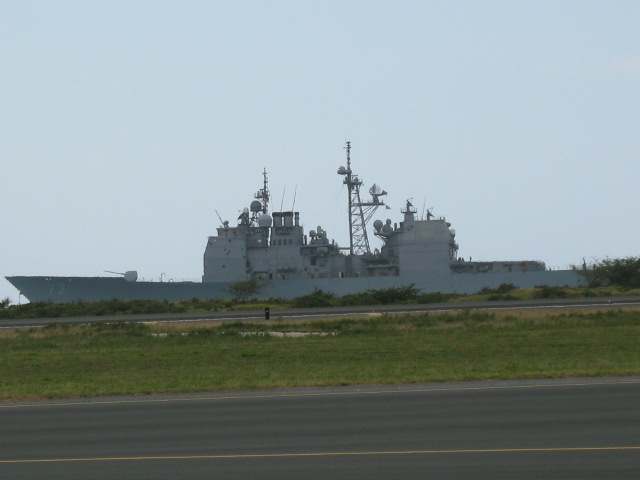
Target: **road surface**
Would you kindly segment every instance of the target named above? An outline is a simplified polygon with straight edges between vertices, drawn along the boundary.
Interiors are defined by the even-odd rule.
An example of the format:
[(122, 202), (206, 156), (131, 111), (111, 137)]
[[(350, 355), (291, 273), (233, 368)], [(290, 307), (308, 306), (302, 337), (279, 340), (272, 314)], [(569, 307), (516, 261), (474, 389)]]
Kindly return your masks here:
[(391, 478), (484, 479), (640, 479), (640, 378), (609, 379), (514, 382), (485, 382), (396, 387), (369, 387), (334, 389), (309, 389), (171, 397), (101, 399), (0, 406), (0, 478), (13, 479), (214, 479), (387, 479)]

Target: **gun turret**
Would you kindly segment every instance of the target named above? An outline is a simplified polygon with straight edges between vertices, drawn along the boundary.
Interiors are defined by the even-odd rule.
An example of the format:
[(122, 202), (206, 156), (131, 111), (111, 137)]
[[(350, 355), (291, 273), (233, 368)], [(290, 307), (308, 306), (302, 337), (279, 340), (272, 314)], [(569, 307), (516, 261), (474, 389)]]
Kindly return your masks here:
[(128, 282), (136, 282), (138, 278), (138, 274), (137, 271), (133, 271), (119, 272), (105, 270), (106, 273), (109, 273), (123, 276), (124, 280)]

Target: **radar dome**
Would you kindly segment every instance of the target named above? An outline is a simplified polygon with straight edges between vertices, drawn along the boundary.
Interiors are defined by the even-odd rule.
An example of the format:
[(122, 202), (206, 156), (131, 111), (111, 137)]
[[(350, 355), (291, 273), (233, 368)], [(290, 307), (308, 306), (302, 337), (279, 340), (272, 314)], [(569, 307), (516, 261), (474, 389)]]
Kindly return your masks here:
[(382, 229), (384, 224), (383, 223), (382, 221), (378, 219), (373, 223), (374, 229), (378, 232)]
[(260, 227), (271, 227), (272, 223), (272, 218), (271, 216), (267, 214), (262, 214), (264, 215), (260, 215), (257, 219), (258, 225)]
[(251, 202), (250, 207), (250, 211), (256, 213), (254, 212), (258, 212), (262, 210), (262, 206), (261, 202), (255, 200)]

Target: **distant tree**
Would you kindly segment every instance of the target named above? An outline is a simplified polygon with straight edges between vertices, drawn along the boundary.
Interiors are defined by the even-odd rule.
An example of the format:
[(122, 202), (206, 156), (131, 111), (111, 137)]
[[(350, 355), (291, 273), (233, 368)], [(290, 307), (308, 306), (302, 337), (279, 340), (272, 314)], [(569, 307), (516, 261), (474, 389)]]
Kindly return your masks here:
[(11, 300), (7, 297), (0, 301), (0, 308), (5, 309), (3, 308), (8, 308), (11, 304)]
[(606, 259), (596, 262), (588, 266), (583, 264), (582, 271), (589, 281), (589, 285), (593, 287), (615, 285), (624, 287), (635, 288), (640, 287), (640, 257), (625, 257), (627, 258), (610, 259)]

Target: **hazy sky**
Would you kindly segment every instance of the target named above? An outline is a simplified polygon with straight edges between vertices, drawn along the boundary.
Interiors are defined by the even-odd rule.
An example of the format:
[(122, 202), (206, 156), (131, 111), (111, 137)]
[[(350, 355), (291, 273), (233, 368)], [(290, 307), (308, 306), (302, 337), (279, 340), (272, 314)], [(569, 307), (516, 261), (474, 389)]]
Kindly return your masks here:
[[(421, 209), (424, 202), (453, 223), (463, 256), (478, 259), (540, 259), (557, 268), (595, 257), (638, 255), (640, 234), (638, 190), (640, 145), (640, 1), (318, 1), (262, 2), (118, 1), (92, 2), (0, 0), (0, 274), (99, 275), (105, 270), (137, 269), (144, 278), (200, 278), (205, 241), (218, 224), (214, 209), (233, 222), (260, 184), (262, 167), (269, 169), (275, 208), (279, 207), (285, 185), (287, 209), (297, 184), (296, 206), (306, 230), (322, 224), (340, 244), (348, 244), (345, 192), (335, 169), (344, 162), (343, 141), (352, 139), (354, 166), (368, 185), (375, 181), (388, 190), (391, 209), (380, 213), (396, 220), (407, 196)], [(0, 279), (0, 295), (17, 299), (17, 291)]]

